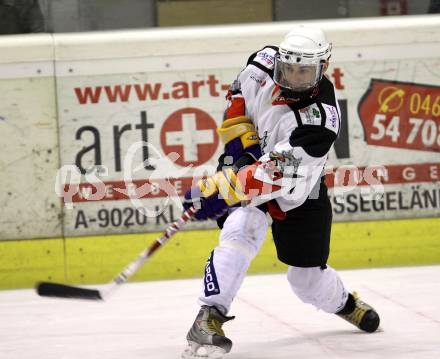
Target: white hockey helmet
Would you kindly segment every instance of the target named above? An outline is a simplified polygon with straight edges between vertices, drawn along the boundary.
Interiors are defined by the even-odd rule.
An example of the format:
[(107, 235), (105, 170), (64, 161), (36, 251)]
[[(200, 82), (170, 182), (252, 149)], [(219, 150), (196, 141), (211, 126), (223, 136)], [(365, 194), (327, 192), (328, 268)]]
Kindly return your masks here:
[(321, 29), (315, 27), (297, 26), (287, 33), (279, 46), (279, 50), (275, 57), (274, 80), (280, 87), (295, 92), (302, 92), (310, 90), (314, 88), (322, 78), (324, 71), (324, 67), (331, 54), (332, 45), (327, 40), (324, 33)]

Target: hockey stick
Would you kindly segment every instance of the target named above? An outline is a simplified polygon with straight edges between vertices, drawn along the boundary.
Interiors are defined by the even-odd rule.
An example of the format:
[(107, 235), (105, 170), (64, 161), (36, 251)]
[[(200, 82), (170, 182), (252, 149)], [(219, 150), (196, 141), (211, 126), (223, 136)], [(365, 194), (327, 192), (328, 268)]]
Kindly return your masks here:
[(109, 283), (105, 289), (101, 290), (84, 288), (56, 283), (44, 282), (38, 283), (36, 287), (37, 293), (41, 296), (65, 298), (70, 298), (90, 300), (103, 300), (116, 290), (115, 289), (125, 282), (141, 268), (146, 261), (178, 231), (182, 228), (191, 217), (195, 214), (196, 210), (193, 206), (186, 210), (179, 219), (166, 228), (162, 236), (156, 239), (155, 242), (141, 252), (135, 260), (130, 263)]

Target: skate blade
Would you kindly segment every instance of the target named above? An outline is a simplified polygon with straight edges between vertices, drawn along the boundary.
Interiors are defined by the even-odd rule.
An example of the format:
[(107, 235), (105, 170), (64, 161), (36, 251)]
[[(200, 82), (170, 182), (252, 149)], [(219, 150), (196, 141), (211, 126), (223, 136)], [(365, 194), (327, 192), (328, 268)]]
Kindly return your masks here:
[(226, 352), (223, 348), (211, 345), (201, 345), (194, 342), (189, 342), (188, 346), (187, 346), (181, 356), (184, 359), (219, 359), (223, 357)]

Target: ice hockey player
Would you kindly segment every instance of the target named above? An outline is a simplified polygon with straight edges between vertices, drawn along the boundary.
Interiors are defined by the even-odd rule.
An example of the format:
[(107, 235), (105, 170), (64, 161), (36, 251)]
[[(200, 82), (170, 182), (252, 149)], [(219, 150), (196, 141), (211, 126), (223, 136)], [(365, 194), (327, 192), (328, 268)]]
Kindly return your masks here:
[[(230, 182), (229, 194), (237, 190), (230, 175), (224, 175), (220, 172), (210, 180), (210, 187), (203, 180), (185, 194), (184, 208), (195, 206), (200, 209), (196, 214), (197, 219), (217, 219), (221, 230), (219, 244), (212, 252), (205, 267), (204, 288), (198, 299), (201, 308), (187, 335), (188, 346), (182, 354), (182, 358), (219, 358), (231, 350), (232, 341), (225, 336), (222, 325), (233, 318), (227, 315), (234, 297), (241, 285), (251, 261), (258, 253), (266, 236), (268, 225), (267, 212), (273, 218), (272, 231), (279, 261), (288, 264), (287, 278), (292, 290), (304, 303), (308, 303), (325, 312), (338, 315), (365, 332), (375, 332), (379, 325), (379, 316), (371, 306), (361, 301), (357, 295), (348, 291), (335, 270), (328, 265), (332, 211), (323, 177), (323, 169), (330, 149), (338, 135), (340, 124), (340, 113), (333, 85), (324, 74), (329, 65), (332, 47), (320, 28), (297, 26), (287, 33), (279, 46), (267, 46), (251, 55), (227, 94), (228, 104), (225, 119), (218, 131), (225, 145), (225, 151), (219, 161), (224, 173), (236, 172), (245, 166), (255, 163), (275, 162), (281, 173), (290, 167), (289, 177), (295, 178), (295, 185), (281, 196), (258, 206), (230, 206), (236, 202), (225, 198), (219, 186)], [(211, 189), (218, 185), (218, 192)]]

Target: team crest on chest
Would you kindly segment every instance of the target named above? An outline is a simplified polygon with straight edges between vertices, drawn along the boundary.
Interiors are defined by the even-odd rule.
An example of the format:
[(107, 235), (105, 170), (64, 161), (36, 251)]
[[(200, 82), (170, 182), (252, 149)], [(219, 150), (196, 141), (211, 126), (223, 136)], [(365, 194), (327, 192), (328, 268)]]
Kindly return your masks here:
[(277, 168), (279, 168), (284, 177), (298, 177), (297, 174), (300, 165), (302, 161), (301, 157), (298, 158), (294, 157), (293, 149), (285, 151), (278, 152), (274, 151), (270, 152), (269, 157), (272, 161), (275, 161)]
[(321, 125), (322, 116), (318, 106), (316, 103), (304, 108), (303, 108), (299, 110), (299, 114), (302, 122), (305, 125)]

